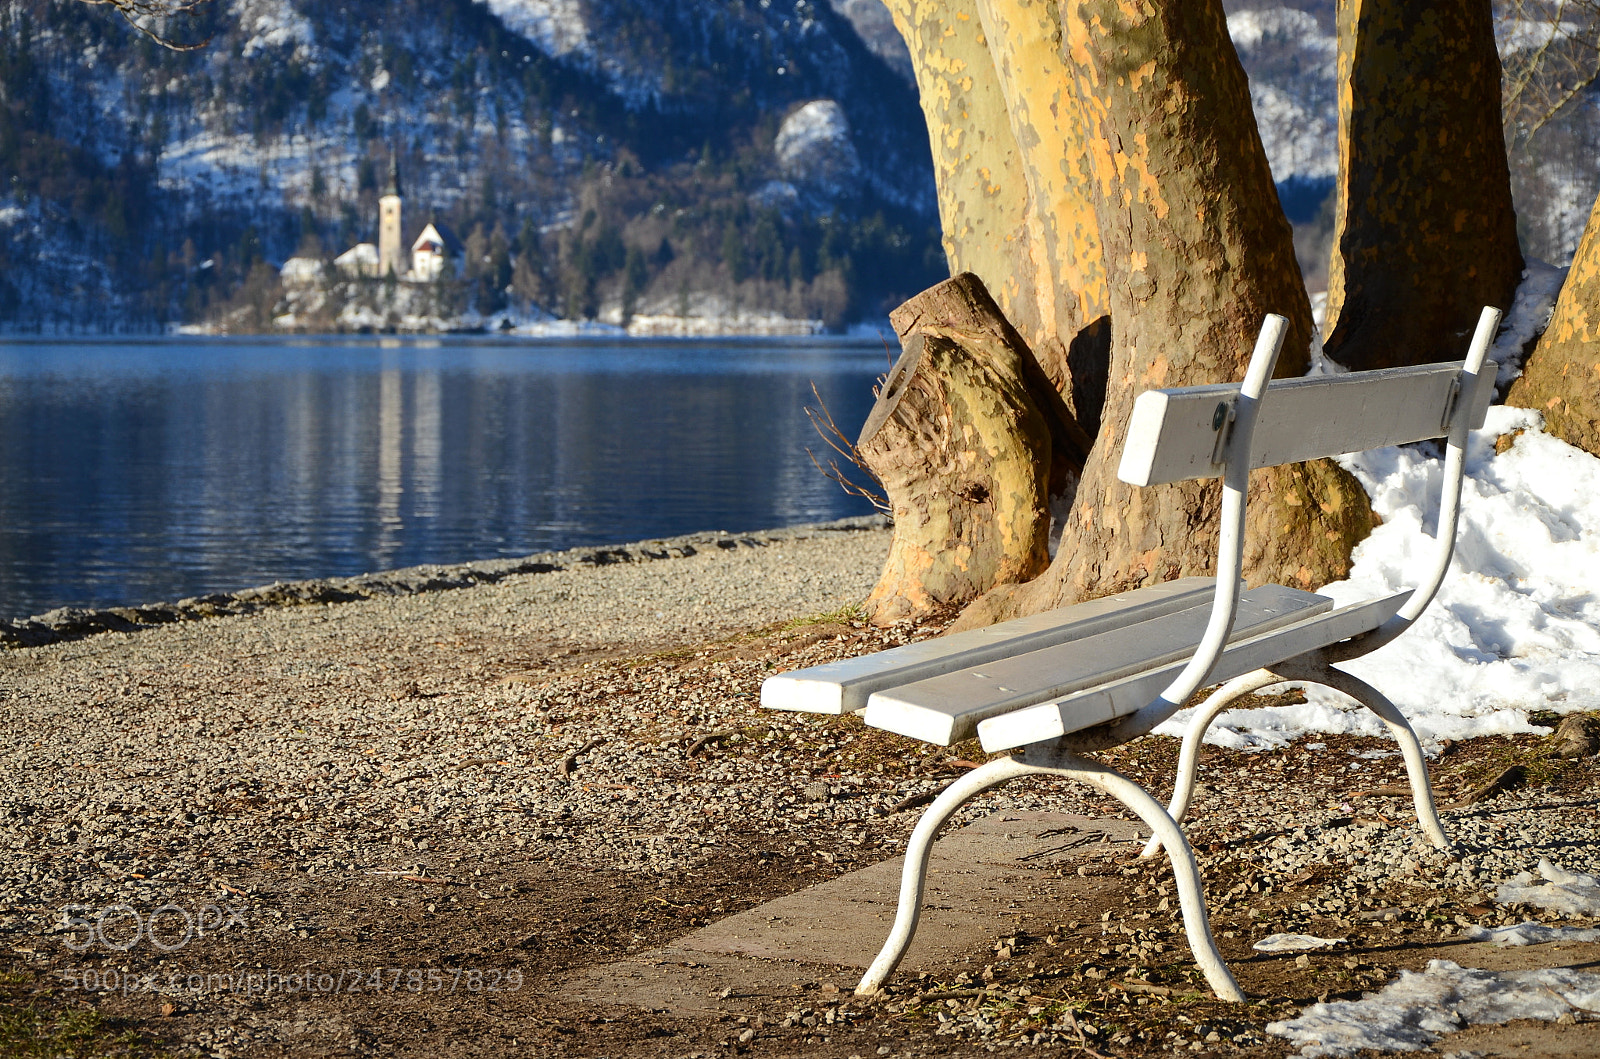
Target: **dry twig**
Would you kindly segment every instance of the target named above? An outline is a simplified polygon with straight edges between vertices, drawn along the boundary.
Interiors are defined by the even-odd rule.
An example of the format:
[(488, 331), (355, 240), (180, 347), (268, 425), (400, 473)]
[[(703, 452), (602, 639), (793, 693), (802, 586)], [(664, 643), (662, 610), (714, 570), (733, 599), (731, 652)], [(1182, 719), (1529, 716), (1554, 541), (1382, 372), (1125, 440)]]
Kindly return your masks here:
[(605, 740), (597, 738), (588, 740), (578, 748), (567, 755), (558, 767), (559, 776), (570, 777), (575, 768), (577, 760), (580, 756), (601, 745)]
[[(817, 407), (806, 406), (804, 410), (820, 437), (839, 454), (864, 472), (876, 483), (876, 477), (863, 461), (856, 447), (835, 423), (813, 380), (811, 386)], [(847, 494), (864, 498), (878, 510), (886, 514), (893, 513), (886, 497), (876, 489), (857, 484), (842, 471), (837, 460), (830, 458), (828, 467), (824, 468), (813, 451), (808, 447), (806, 451), (813, 464), (823, 475), (839, 484)]]

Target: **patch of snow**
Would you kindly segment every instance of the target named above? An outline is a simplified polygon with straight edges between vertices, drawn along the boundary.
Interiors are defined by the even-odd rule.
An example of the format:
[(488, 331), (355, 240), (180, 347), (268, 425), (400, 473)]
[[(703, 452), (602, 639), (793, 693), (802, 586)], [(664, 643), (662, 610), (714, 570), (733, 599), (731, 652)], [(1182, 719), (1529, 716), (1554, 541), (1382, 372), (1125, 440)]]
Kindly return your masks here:
[(587, 23), (583, 16), (581, 0), (479, 0), (512, 31), (526, 38), (547, 54), (556, 57), (564, 57), (576, 53), (587, 58), (593, 54)]
[(740, 313), (735, 315), (718, 316), (634, 315), (627, 326), (627, 335), (639, 337), (706, 337), (724, 335), (800, 336), (819, 334), (825, 330), (825, 324), (819, 320), (789, 318), (775, 313)]
[(1314, 15), (1288, 6), (1240, 11), (1227, 16), (1227, 29), (1236, 49), (1246, 52), (1260, 47), (1265, 43), (1291, 44), (1303, 51), (1314, 53), (1330, 61), (1336, 57), (1337, 41), (1333, 34), (1324, 32)]
[[(1579, 711), (1600, 708), (1600, 460), (1543, 432), (1538, 412), (1498, 405), (1489, 409), (1486, 426), (1469, 439), (1460, 528), (1450, 571), (1436, 599), (1407, 633), (1379, 651), (1341, 666), (1385, 692), (1405, 713), (1426, 745), (1478, 736), (1546, 732), (1528, 720), (1530, 710)], [(1382, 523), (1354, 550), (1351, 578), (1319, 589), (1339, 606), (1392, 593), (1413, 585), (1431, 560), (1438, 509), (1440, 462), (1424, 446), (1379, 449), (1340, 460), (1366, 487)], [(1306, 733), (1388, 734), (1381, 721), (1335, 692), (1312, 685), (1304, 704), (1227, 712), (1207, 736), (1211, 742), (1240, 749), (1277, 746)], [(1181, 711), (1156, 731), (1180, 736), (1190, 711)], [(1523, 431), (1504, 454), (1494, 453), (1496, 437)]]
[(1500, 947), (1516, 947), (1561, 942), (1589, 942), (1600, 941), (1600, 929), (1582, 928), (1554, 927), (1531, 921), (1518, 924), (1489, 928), (1474, 925), (1464, 928), (1461, 937), (1466, 940), (1477, 942), (1492, 942)]
[(659, 99), (662, 91), (658, 73), (649, 73), (596, 45), (581, 0), (474, 0), (483, 4), (513, 32), (523, 37), (550, 56), (566, 59), (581, 67), (601, 72), (613, 90), (631, 105), (636, 107)]
[(324, 262), (317, 258), (295, 256), (286, 260), (280, 269), (280, 278), (285, 285), (311, 285), (321, 279), (325, 272)]
[(1524, 872), (1501, 884), (1495, 894), (1496, 902), (1502, 904), (1528, 904), (1569, 915), (1584, 916), (1600, 916), (1600, 879), (1584, 873), (1568, 872), (1543, 857), (1538, 863), (1538, 873), (1546, 882), (1536, 885), (1532, 874)]
[(1499, 365), (1495, 384), (1501, 392), (1522, 373), (1522, 365), (1528, 345), (1547, 328), (1557, 298), (1569, 270), (1552, 266), (1532, 258), (1525, 260), (1522, 282), (1518, 286), (1512, 306), (1502, 321), (1501, 330), (1489, 357)]
[(1568, 39), (1576, 37), (1583, 29), (1578, 23), (1567, 21), (1552, 22), (1540, 19), (1533, 20), (1502, 16), (1495, 19), (1494, 29), (1499, 56), (1503, 60), (1520, 52), (1531, 51), (1546, 47), (1559, 38)]
[(624, 333), (620, 327), (591, 321), (583, 321), (552, 318), (526, 322), (513, 327), (509, 333), (519, 335), (537, 337), (619, 336)]
[(310, 23), (294, 9), (288, 0), (239, 0), (234, 9), (241, 29), (250, 34), (241, 49), (242, 58), (252, 59), (265, 50), (292, 47), (297, 58), (307, 58), (314, 44), (314, 37)]
[(799, 190), (793, 184), (786, 181), (773, 180), (766, 183), (749, 195), (750, 202), (759, 208), (775, 208), (787, 213), (797, 208), (800, 202)]
[(1336, 115), (1308, 107), (1303, 102), (1277, 86), (1267, 83), (1252, 82), (1250, 88), (1252, 103), (1263, 145), (1274, 180), (1280, 183), (1294, 177), (1314, 179), (1335, 177), (1337, 171), (1338, 133)]
[(1338, 152), (1335, 71), (1337, 40), (1311, 14), (1285, 6), (1236, 12), (1227, 17), (1228, 32), (1250, 75), (1250, 92), (1257, 125), (1275, 182), (1282, 183), (1294, 177), (1311, 180), (1328, 179), (1336, 174)]
[(1253, 950), (1263, 952), (1303, 952), (1335, 947), (1348, 943), (1348, 938), (1324, 938), (1305, 934), (1277, 933), (1261, 939), (1252, 945)]
[(341, 311), (337, 319), (343, 327), (353, 330), (381, 330), (385, 323), (384, 316), (369, 306), (349, 303)]
[(1267, 1032), (1289, 1040), (1306, 1059), (1345, 1059), (1367, 1049), (1382, 1052), (1416, 1051), (1430, 1048), (1442, 1035), (1480, 1024), (1496, 1025), (1518, 1019), (1552, 1020), (1600, 1008), (1600, 975), (1565, 969), (1519, 971), (1499, 973), (1462, 967), (1450, 961), (1432, 960), (1423, 972), (1402, 971), (1398, 980), (1360, 1000), (1313, 1004), (1294, 1019), (1268, 1023)]
[(831, 199), (841, 197), (849, 192), (860, 174), (860, 161), (851, 139), (850, 125), (842, 107), (833, 99), (820, 99), (805, 104), (786, 117), (774, 139), (774, 152), (785, 178)]

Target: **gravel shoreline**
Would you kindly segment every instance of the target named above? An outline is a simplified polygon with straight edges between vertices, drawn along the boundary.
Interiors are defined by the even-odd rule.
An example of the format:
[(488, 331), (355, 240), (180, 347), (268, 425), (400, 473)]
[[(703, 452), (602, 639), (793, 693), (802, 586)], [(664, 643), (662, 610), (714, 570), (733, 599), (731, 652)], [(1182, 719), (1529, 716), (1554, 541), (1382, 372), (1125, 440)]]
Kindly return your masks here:
[(535, 553), (524, 557), (453, 564), (429, 564), (357, 576), (280, 582), (229, 593), (215, 593), (168, 602), (109, 608), (62, 607), (34, 616), (0, 620), (0, 647), (34, 647), (109, 632), (129, 632), (178, 622), (252, 613), (275, 607), (341, 603), (386, 596), (412, 595), (495, 584), (509, 577), (625, 563), (639, 563), (689, 557), (708, 549), (731, 549), (768, 546), (790, 540), (845, 533), (888, 529), (887, 519), (879, 514), (741, 534), (713, 531), (620, 544)]

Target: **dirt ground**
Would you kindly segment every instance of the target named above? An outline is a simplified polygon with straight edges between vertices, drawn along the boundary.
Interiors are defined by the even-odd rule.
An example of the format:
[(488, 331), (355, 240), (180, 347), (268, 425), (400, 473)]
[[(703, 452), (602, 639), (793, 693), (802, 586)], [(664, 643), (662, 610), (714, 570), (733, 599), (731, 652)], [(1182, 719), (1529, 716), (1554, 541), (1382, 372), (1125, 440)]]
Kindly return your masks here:
[[(720, 854), (692, 870), (647, 875), (598, 863), (570, 863), (518, 845), (441, 840), (429, 851), (427, 871), (307, 875), (268, 860), (229, 878), (226, 890), (200, 878), (174, 904), (217, 909), (211, 929), (170, 952), (144, 942), (123, 952), (73, 951), (73, 933), (8, 937), (0, 950), (0, 1055), (199, 1054), (218, 1056), (834, 1056), (947, 1055), (1014, 1047), (1042, 1023), (1067, 1015), (1076, 1035), (1041, 1047), (1064, 1054), (1282, 1056), (1289, 1048), (1262, 1028), (1317, 1000), (1353, 998), (1437, 957), (1494, 969), (1555, 965), (1600, 970), (1600, 945), (1497, 950), (1452, 940), (1443, 928), (1492, 916), (1483, 892), (1445, 890), (1409, 876), (1367, 896), (1355, 929), (1321, 918), (1315, 903), (1328, 879), (1315, 870), (1261, 893), (1244, 851), (1280, 832), (1201, 824), (1191, 832), (1203, 860), (1215, 931), (1251, 1002), (1231, 1005), (1210, 998), (1178, 933), (1168, 871), (1125, 850), (1068, 852), (1055, 865), (1075, 885), (1051, 919), (997, 926), (994, 947), (948, 978), (910, 976), (875, 1003), (850, 997), (855, 972), (797, 977), (789, 998), (695, 1019), (573, 1000), (563, 985), (573, 974), (667, 944), (701, 926), (893, 855), (875, 842), (795, 845), (768, 827), (732, 833), (743, 854)], [(1204, 768), (1281, 793), (1281, 807), (1348, 802), (1355, 816), (1411, 827), (1397, 757), (1352, 774), (1345, 754), (1248, 754), (1212, 749)], [(1440, 801), (1462, 800), (1514, 764), (1524, 765), (1523, 788), (1593, 824), (1600, 794), (1595, 763), (1553, 760), (1533, 736), (1456, 744), (1433, 764)], [(1520, 1023), (1452, 1035), (1439, 1048), (1483, 1055), (1600, 1055), (1600, 1022)], [(936, 755), (848, 718), (818, 722), (850, 735), (835, 753), (882, 754), (886, 786), (912, 769), (953, 776), (983, 756), (974, 743)], [(840, 654), (872, 647), (870, 635), (844, 625), (805, 632), (768, 631), (724, 646), (782, 669), (796, 652), (832, 637)], [(1161, 795), (1176, 752), (1173, 741), (1151, 737), (1107, 756)], [(1337, 953), (1269, 956), (1250, 951), (1248, 941), (1271, 930), (1335, 931), (1351, 938)], [(1132, 962), (1107, 947), (1103, 923), (1135, 920), (1150, 930), (1146, 957)], [(551, 674), (588, 662), (599, 669), (637, 667), (641, 660), (596, 652), (539, 663)], [(994, 1031), (977, 1036), (943, 1030), (942, 1014), (987, 1011)], [(697, 661), (681, 652), (647, 660), (693, 674)], [(1378, 747), (1378, 740), (1328, 738), (1329, 751)], [(902, 834), (917, 813), (909, 806), (894, 816)], [(706, 754), (740, 754), (738, 745), (703, 749)], [(1460, 811), (1493, 813), (1496, 799)]]

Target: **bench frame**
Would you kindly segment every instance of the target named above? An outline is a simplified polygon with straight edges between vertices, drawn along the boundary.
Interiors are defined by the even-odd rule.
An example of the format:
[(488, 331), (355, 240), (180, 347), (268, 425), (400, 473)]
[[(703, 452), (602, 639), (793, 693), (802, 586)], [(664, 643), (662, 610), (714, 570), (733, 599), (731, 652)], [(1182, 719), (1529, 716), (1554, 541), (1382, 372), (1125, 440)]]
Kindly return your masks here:
[[(1165, 847), (1173, 867), (1184, 923), (1194, 957), (1218, 998), (1241, 1002), (1245, 997), (1219, 953), (1206, 913), (1203, 886), (1194, 853), (1180, 825), (1194, 793), (1199, 748), (1211, 723), (1240, 696), (1283, 681), (1316, 683), (1346, 694), (1384, 720), (1402, 750), (1419, 823), (1434, 846), (1451, 849), (1434, 806), (1424, 756), (1412, 727), (1391, 701), (1365, 682), (1332, 666), (1385, 646), (1412, 625), (1430, 603), (1446, 575), (1454, 549), (1469, 429), (1480, 424), (1494, 377), (1494, 365), (1485, 361), (1501, 318), (1498, 310), (1484, 308), (1464, 363), (1443, 380), (1449, 387), (1438, 433), (1398, 440), (1447, 437), (1440, 508), (1432, 567), (1394, 615), (1380, 625), (1304, 648), (1303, 640), (1289, 653), (1225, 682), (1194, 712), (1184, 737), (1171, 804), (1165, 808), (1133, 780), (1083, 754), (1116, 746), (1147, 733), (1173, 715), (1207, 681), (1226, 647), (1239, 597), (1248, 474), (1252, 467), (1311, 458), (1311, 454), (1289, 451), (1290, 459), (1276, 460), (1252, 446), (1260, 407), (1275, 391), (1324, 380), (1286, 380), (1268, 385), (1288, 322), (1270, 315), (1263, 326), (1241, 386), (1151, 392), (1139, 398), (1148, 407), (1169, 399), (1220, 396), (1216, 409), (1216, 443), (1208, 465), (1203, 460), (1162, 477), (1140, 476), (1139, 452), (1154, 463), (1162, 448), (1137, 403), (1119, 476), (1135, 484), (1221, 475), (1223, 496), (1216, 590), (1207, 628), (1187, 665), (1156, 697), (1106, 723), (1033, 741), (964, 775), (946, 788), (922, 815), (907, 843), (896, 919), (885, 945), (855, 989), (858, 996), (878, 993), (909, 947), (920, 916), (932, 846), (937, 833), (962, 805), (988, 789), (1025, 775), (1054, 775), (1087, 783), (1118, 799), (1152, 829), (1144, 857)], [(1353, 396), (1368, 378), (1416, 370), (1396, 369), (1338, 377)], [(979, 723), (980, 736), (1015, 718), (1012, 714)], [(1258, 652), (1272, 647), (1274, 633), (1259, 638)], [(1049, 703), (1029, 709), (1048, 711), (1058, 705)]]

